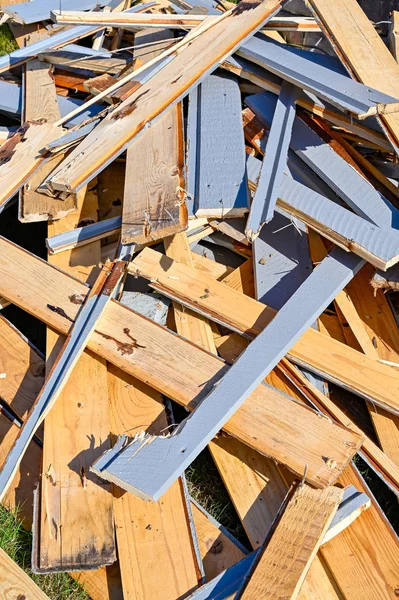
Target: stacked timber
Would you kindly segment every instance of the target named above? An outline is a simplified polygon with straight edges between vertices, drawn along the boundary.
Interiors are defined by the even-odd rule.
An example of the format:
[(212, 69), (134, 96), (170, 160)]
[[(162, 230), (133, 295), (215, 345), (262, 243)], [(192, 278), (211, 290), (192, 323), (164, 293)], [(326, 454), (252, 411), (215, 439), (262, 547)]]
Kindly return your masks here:
[[(377, 28), (354, 0), (309, 0), (309, 5), (272, 0), (230, 2), (226, 0), (96, 1), (66, 1), (58, 11), (45, 0), (2, 5), (2, 23), (12, 30), (17, 48), (0, 58), (0, 502), (34, 532), (31, 569), (36, 574), (68, 572), (93, 600), (281, 600), (392, 600), (399, 595), (398, 497), (399, 493), (399, 117), (398, 12)], [(0, 596), (14, 600), (47, 598), (38, 585), (0, 548)], [(205, 509), (228, 494), (236, 535)], [(202, 494), (197, 494), (193, 474), (199, 465)], [(218, 474), (207, 477), (214, 463)]]

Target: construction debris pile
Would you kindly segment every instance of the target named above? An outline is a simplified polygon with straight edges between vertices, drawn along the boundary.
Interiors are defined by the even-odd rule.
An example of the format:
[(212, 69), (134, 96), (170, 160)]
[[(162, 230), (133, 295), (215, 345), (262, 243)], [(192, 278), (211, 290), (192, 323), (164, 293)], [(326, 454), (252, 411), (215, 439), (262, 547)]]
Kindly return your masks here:
[[(132, 5), (128, 0), (65, 0), (55, 11), (48, 0), (32, 0), (0, 9), (20, 48), (0, 58), (0, 212), (0, 337), (0, 496), (4, 507), (18, 510), (25, 527), (33, 530), (32, 570), (37, 573), (69, 572), (94, 600), (273, 600), (391, 600), (399, 596), (399, 547), (394, 528), (398, 523), (399, 462), (399, 337), (396, 292), (399, 288), (399, 115), (398, 14), (377, 28), (354, 0), (283, 1), (163, 0)], [(207, 447), (248, 539), (243, 545), (190, 495), (184, 473)], [(37, 600), (48, 596), (1, 550), (0, 597)], [(42, 322), (47, 327), (40, 351), (27, 339), (26, 318), (35, 332)]]

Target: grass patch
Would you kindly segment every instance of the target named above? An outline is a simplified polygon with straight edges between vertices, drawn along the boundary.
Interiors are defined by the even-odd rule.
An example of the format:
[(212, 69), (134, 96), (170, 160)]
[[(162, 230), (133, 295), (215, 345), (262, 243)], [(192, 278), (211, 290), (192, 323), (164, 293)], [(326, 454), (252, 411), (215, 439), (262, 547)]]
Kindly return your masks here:
[(18, 49), (18, 45), (14, 37), (7, 24), (5, 24), (0, 26), (0, 56), (7, 54), (17, 49)]
[(48, 596), (52, 600), (90, 600), (88, 595), (84, 591), (67, 573), (60, 573), (48, 575), (37, 575), (30, 572), (32, 543), (32, 534), (24, 529), (18, 520), (17, 515), (12, 513), (0, 505), (0, 546), (36, 583)]

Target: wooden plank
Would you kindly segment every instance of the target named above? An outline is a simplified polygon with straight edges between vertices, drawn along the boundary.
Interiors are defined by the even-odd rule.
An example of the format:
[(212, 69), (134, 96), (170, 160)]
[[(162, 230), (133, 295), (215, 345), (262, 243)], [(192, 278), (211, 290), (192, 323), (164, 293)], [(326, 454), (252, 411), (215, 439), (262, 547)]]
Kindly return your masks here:
[(352, 484), (359, 490), (369, 495), (371, 500), (371, 507), (367, 510), (346, 529), (320, 549), (320, 553), (336, 579), (337, 583), (345, 598), (362, 598), (366, 600), (393, 600), (396, 596), (397, 582), (398, 550), (399, 546), (398, 539), (372, 495), (357, 470), (352, 466), (343, 473), (340, 479), (340, 483), (345, 486)]
[[(368, 86), (355, 81), (351, 81), (340, 65), (336, 63), (333, 57), (296, 48), (290, 48), (287, 44), (282, 44), (265, 36), (260, 35), (245, 42), (238, 51), (239, 56), (254, 62), (296, 86), (313, 94), (337, 107), (345, 112), (349, 112), (359, 118), (377, 114), (390, 110), (398, 111), (398, 93), (394, 91), (387, 92), (387, 85), (382, 88), (378, 85)], [(379, 36), (373, 31), (375, 37)]]
[(0, 473), (0, 499), (4, 496), (15, 474), (23, 454), (38, 427), (62, 391), (73, 369), (84, 350), (88, 339), (93, 331), (109, 300), (114, 286), (118, 281), (122, 273), (120, 265), (115, 265), (110, 270), (107, 264), (103, 269), (88, 297), (76, 321), (76, 326), (72, 329), (59, 353), (29, 414), (29, 418), (22, 426), (18, 437), (9, 453)]
[(283, 82), (277, 102), (262, 164), (255, 194), (252, 201), (250, 212), (246, 226), (246, 235), (252, 242), (258, 236), (263, 223), (267, 223), (272, 219), (277, 199), (280, 194), (280, 189), (286, 166), (291, 134), (296, 112), (295, 107), (295, 102), (300, 90), (288, 82)]
[[(88, 352), (84, 352), (74, 369), (64, 390), (47, 416), (45, 423), (43, 458), (43, 475), (41, 479), (40, 508), (40, 520), (36, 525), (35, 534), (38, 539), (35, 570), (44, 572), (92, 567), (110, 560), (115, 551), (111, 488), (88, 476), (90, 464), (98, 455), (103, 445), (107, 443), (109, 432), (109, 413), (106, 362)], [(49, 262), (84, 280), (91, 278), (101, 257), (99, 242), (78, 250), (49, 258)], [(55, 234), (75, 225), (96, 213), (97, 200), (92, 191), (78, 194), (79, 208), (65, 219), (49, 224), (49, 233)], [(47, 334), (47, 368), (49, 368), (63, 339), (49, 328)], [(93, 440), (101, 440), (100, 446), (88, 442), (87, 433), (90, 429)], [(74, 397), (74, 410), (71, 410), (71, 397)]]
[[(185, 495), (182, 483), (179, 479), (157, 503), (145, 502), (131, 494), (127, 494), (120, 488), (114, 486), (114, 505), (116, 532), (124, 598), (129, 599), (140, 598), (150, 600), (156, 596), (165, 600), (174, 600), (185, 595), (196, 587), (199, 579), (199, 569), (192, 541)], [(108, 373), (108, 386), (111, 403), (111, 433), (115, 436), (128, 432), (132, 433), (143, 428), (155, 433), (159, 433), (169, 426), (161, 394), (109, 364)], [(160, 586), (156, 573), (162, 573), (162, 586)]]
[[(355, 1), (345, 2), (345, 0), (340, 0), (332, 6), (327, 0), (311, 0), (310, 5), (320, 26), (342, 62), (352, 77), (368, 86), (374, 87), (383, 92), (395, 96), (399, 96), (399, 66), (387, 48), (362, 9)], [(399, 115), (395, 114), (381, 115), (380, 119), (388, 138), (397, 152), (398, 151), (399, 129)]]
[(388, 38), (389, 46), (391, 53), (397, 62), (399, 58), (399, 51), (398, 42), (399, 44), (398, 36), (399, 32), (398, 29), (399, 17), (399, 13), (397, 10), (393, 10), (391, 14), (391, 21)]
[[(2, 11), (10, 17), (15, 22), (23, 24), (30, 24), (37, 23), (51, 19), (51, 4), (46, 0), (35, 0), (34, 5), (29, 2), (23, 2), (16, 6), (11, 3), (11, 6), (2, 6)], [(75, 8), (82, 10), (91, 10), (96, 7), (104, 6), (109, 4), (110, 0), (102, 0), (97, 3), (93, 0), (85, 0), (82, 2), (74, 0), (68, 2), (68, 7), (72, 12)]]
[(173, 37), (174, 37), (173, 32), (165, 28), (163, 29), (148, 29), (135, 33), (135, 39), (134, 37), (135, 46), (133, 50), (134, 59), (140, 59), (145, 64), (157, 56), (174, 42)]
[[(105, 27), (142, 28), (150, 27), (151, 28), (170, 28), (185, 29), (199, 25), (208, 15), (194, 14), (177, 15), (179, 14), (146, 13), (139, 15), (130, 14), (125, 11), (120, 12), (116, 11), (110, 12), (88, 12), (76, 10), (51, 10), (50, 17), (52, 21), (60, 24), (75, 25), (95, 25), (100, 24)], [(215, 17), (216, 22), (218, 17)]]
[[(124, 444), (125, 440), (112, 450), (107, 452), (92, 467), (96, 473), (118, 484), (143, 498), (156, 499), (160, 497), (222, 427), (298, 339), (352, 277), (356, 273), (358, 261), (351, 255), (344, 255), (336, 248), (307, 279), (261, 333), (251, 344), (189, 417), (179, 426), (179, 430), (167, 438), (139, 435), (129, 443)], [(288, 317), (292, 310), (299, 311), (299, 318), (294, 321)], [(203, 296), (208, 297), (208, 293), (204, 290)]]
[[(55, 123), (60, 117), (54, 81), (49, 67), (37, 59), (33, 59), (24, 65), (23, 76), (24, 111), (23, 122), (45, 119), (47, 123)], [(21, 189), (19, 200), (19, 219), (24, 222), (62, 218), (77, 207), (77, 199), (76, 194), (71, 194), (63, 200), (56, 199), (41, 193), (37, 189), (50, 172), (62, 161), (63, 155), (49, 159), (48, 163), (36, 171), (30, 179), (28, 184)], [(31, 44), (43, 38), (43, 34), (32, 34), (30, 38)]]
[(3, 596), (3, 598), (29, 598), (29, 600), (48, 600), (48, 597), (24, 571), (0, 548), (0, 570), (1, 574), (0, 579), (0, 592)]
[[(89, 341), (89, 348), (119, 367), (184, 405), (192, 407), (202, 399), (213, 383), (226, 369), (225, 363), (216, 357), (201, 350), (194, 345), (143, 318), (112, 300), (101, 321), (101, 325)], [(336, 430), (330, 423), (315, 417), (314, 424), (318, 433), (309, 440), (307, 434), (311, 427), (309, 420), (313, 418), (313, 413), (305, 410), (270, 389), (261, 385), (252, 396), (226, 426), (226, 431), (267, 455), (277, 458), (277, 450), (270, 443), (269, 435), (271, 423), (275, 422), (277, 427), (273, 445), (280, 440), (284, 447), (277, 460), (302, 476), (305, 464), (299, 454), (308, 453), (308, 447), (319, 444), (320, 434), (324, 439), (330, 430), (334, 440), (341, 438), (341, 429)], [(80, 282), (40, 260), (7, 241), (0, 239), (0, 294), (6, 281), (13, 281), (7, 292), (17, 304), (61, 333), (67, 333), (79, 309), (70, 299), (76, 295), (85, 294), (88, 288)], [(325, 463), (319, 458), (332, 451), (325, 449), (316, 451), (314, 458), (307, 456), (308, 474), (313, 472), (313, 459), (317, 459), (316, 473), (327, 473), (329, 478), (335, 474), (336, 468), (326, 470)], [(295, 426), (293, 437), (295, 451), (290, 452), (287, 446), (290, 432), (286, 425)], [(279, 422), (284, 423), (284, 441), (278, 433)], [(48, 304), (62, 309), (55, 312), (48, 308)], [(256, 423), (251, 414), (256, 403)], [(293, 417), (294, 412), (298, 420), (306, 422), (297, 425)], [(274, 415), (273, 398), (275, 399), (277, 411)], [(263, 429), (261, 425), (263, 418), (268, 425)], [(386, 371), (391, 372), (389, 367), (381, 365)], [(130, 332), (134, 332), (134, 339), (129, 338)], [(345, 455), (349, 446), (344, 445)], [(307, 439), (300, 442), (304, 434)]]
[[(290, 145), (294, 152), (351, 208), (360, 216), (380, 226), (391, 226), (398, 218), (398, 211), (392, 207), (372, 185), (363, 177), (341, 156), (300, 118), (296, 118), (293, 128)], [(264, 93), (246, 98), (246, 103), (264, 124), (270, 124), (275, 102), (274, 98), (269, 94)]]
[(343, 490), (334, 487), (330, 487), (323, 490), (315, 490), (305, 485), (296, 489), (292, 496), (283, 507), (284, 511), (269, 533), (246, 578), (242, 588), (237, 594), (236, 599), (241, 598), (246, 600), (277, 599), (282, 597), (292, 599), (296, 598), (312, 562), (336, 512), (343, 495)]
[[(217, 73), (206, 78), (204, 82), (191, 93), (189, 106), (187, 140), (188, 147), (187, 160), (187, 172), (188, 192), (192, 197), (187, 199), (189, 215), (221, 218), (241, 216), (248, 211), (249, 201), (245, 165), (244, 135), (242, 130), (241, 109), (241, 95), (237, 78), (229, 74)], [(225, 155), (229, 155), (229, 161), (225, 161)]]
[[(128, 147), (134, 138), (143, 128), (157, 117), (168, 107), (182, 99), (190, 90), (214, 70), (225, 57), (230, 54), (277, 12), (281, 4), (279, 0), (264, 0), (255, 7), (251, 4), (246, 4), (223, 15), (221, 20), (192, 39), (190, 44), (183, 47), (176, 57), (116, 109), (111, 116), (106, 117), (69, 156), (53, 174), (50, 182), (54, 190), (76, 190)], [(131, 113), (130, 106), (134, 102), (135, 110)], [(112, 137), (107, 136), (110, 128), (113, 132)], [(78, 153), (80, 157), (77, 164), (76, 158)]]
[(187, 213), (182, 192), (184, 187), (183, 165), (184, 161), (182, 105), (180, 103), (166, 112), (127, 152), (125, 188), (124, 193), (121, 240), (123, 244), (136, 243), (140, 244), (158, 240), (187, 228)]

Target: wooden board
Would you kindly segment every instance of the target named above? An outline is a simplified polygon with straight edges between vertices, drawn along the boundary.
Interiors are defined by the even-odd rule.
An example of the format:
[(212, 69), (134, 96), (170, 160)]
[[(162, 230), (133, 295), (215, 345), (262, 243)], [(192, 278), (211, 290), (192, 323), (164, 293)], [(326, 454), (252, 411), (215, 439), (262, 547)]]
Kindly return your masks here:
[[(223, 218), (241, 216), (248, 211), (249, 200), (245, 164), (245, 154), (241, 115), (241, 95), (237, 77), (225, 73), (209, 75), (190, 95), (188, 115), (187, 140), (187, 188), (190, 195), (187, 200), (188, 208), (190, 216), (219, 217)], [(228, 154), (229, 161), (224, 160)]]
[[(46, 418), (43, 451), (43, 474), (41, 482), (41, 503), (37, 570), (46, 572), (70, 569), (92, 568), (115, 560), (115, 552), (111, 487), (89, 475), (90, 464), (100, 454), (104, 445), (109, 446), (109, 417), (106, 361), (88, 352), (84, 352), (70, 377), (65, 389)], [(92, 276), (100, 259), (100, 242), (94, 242), (89, 245), (57, 255), (49, 255), (49, 262), (75, 275), (84, 281)], [(97, 200), (91, 192), (78, 194), (79, 208), (64, 219), (49, 224), (49, 234), (54, 235), (75, 226), (83, 219), (92, 213), (93, 207), (97, 205)], [(47, 334), (47, 368), (51, 367), (63, 338), (49, 328)], [(70, 398), (74, 399), (72, 411)], [(90, 431), (91, 440), (87, 437)]]
[[(93, 335), (89, 343), (89, 349), (96, 351), (104, 358), (164, 393), (169, 397), (185, 405), (194, 406), (210, 388), (215, 378), (220, 378), (226, 367), (224, 362), (175, 335), (143, 318), (112, 300), (102, 319), (100, 328)], [(71, 325), (69, 319), (75, 318), (79, 307), (68, 299), (76, 294), (85, 294), (87, 289), (82, 283), (34, 257), (11, 243), (0, 238), (0, 295), (6, 288), (13, 301), (62, 333), (67, 332)], [(298, 424), (299, 431), (293, 417), (294, 411), (302, 421), (303, 408), (287, 402), (284, 396), (274, 396), (269, 389), (261, 385), (252, 397), (229, 422), (225, 429), (256, 449), (262, 449), (265, 454), (276, 455), (276, 450), (272, 448), (265, 452), (264, 444), (269, 445), (270, 416), (268, 411), (274, 412), (270, 402), (265, 400), (265, 395), (275, 397), (277, 412), (272, 419), (284, 423), (285, 439), (281, 441), (281, 436), (276, 435), (274, 443), (280, 439), (284, 449), (279, 455), (285, 464), (293, 462), (293, 470), (302, 476), (304, 465), (297, 448), (306, 453), (312, 444), (319, 444), (319, 434), (325, 439), (325, 433), (335, 441), (342, 435), (346, 436), (348, 432), (342, 432), (305, 410), (303, 418), (307, 424)], [(329, 478), (334, 475), (335, 469), (328, 469), (320, 458), (328, 452), (320, 449), (317, 453), (317, 472), (325, 471)], [(295, 449), (288, 454), (287, 442), (288, 436), (287, 424), (294, 427), (293, 438)], [(318, 435), (310, 441), (307, 434), (311, 426), (308, 420), (314, 416)], [(259, 408), (256, 423), (251, 415), (253, 401)], [(348, 457), (353, 451), (345, 444), (343, 450)], [(264, 417), (268, 426), (264, 429), (259, 425)], [(50, 309), (48, 305), (62, 309), (60, 313)], [(310, 466), (308, 472), (312, 474), (310, 457), (305, 457)], [(299, 442), (304, 434), (307, 441)], [(390, 373), (391, 368), (381, 365)], [(12, 281), (12, 287), (4, 284)], [(288, 411), (284, 417), (285, 406)], [(23, 271), (18, 267), (23, 265)]]
[[(123, 103), (109, 116), (103, 120), (54, 172), (51, 181), (51, 187), (58, 190), (75, 190), (105, 167), (107, 163), (126, 149), (137, 134), (149, 123), (161, 114), (167, 107), (181, 99), (197, 84), (213, 71), (226, 55), (233, 53), (235, 49), (265, 23), (280, 7), (280, 0), (264, 0), (259, 5), (245, 4), (240, 9), (234, 8), (232, 13), (225, 13), (219, 21), (195, 38), (179, 52), (177, 56)], [(134, 103), (135, 109), (131, 112), (131, 104)]]
[(24, 571), (0, 548), (0, 592), (4, 599), (19, 599), (26, 598), (26, 600), (48, 600), (48, 597)]
[(184, 188), (183, 163), (184, 163), (182, 106), (180, 102), (176, 107), (172, 107), (127, 150), (125, 189), (124, 191), (121, 239), (123, 244), (136, 243), (141, 244), (157, 240), (181, 231), (187, 227), (187, 213), (182, 192)]
[[(372, 23), (355, 0), (348, 1), (340, 0), (332, 5), (328, 0), (311, 0), (309, 5), (315, 15), (316, 19), (344, 65), (354, 79), (395, 97), (399, 97), (399, 66), (378, 34)], [(389, 139), (394, 147), (398, 152), (399, 128), (399, 115), (395, 113), (381, 116), (381, 122)]]
[(242, 590), (235, 597), (247, 600), (268, 600), (284, 598), (291, 599), (296, 598), (312, 562), (335, 514), (343, 494), (343, 489), (331, 487), (321, 491), (313, 489), (305, 485), (298, 488), (288, 501), (279, 520), (275, 523), (253, 565)]
[[(199, 577), (199, 570), (192, 540), (183, 485), (181, 481), (177, 481), (158, 503), (148, 503), (114, 486), (114, 505), (116, 532), (124, 598), (133, 600), (139, 598), (151, 600), (156, 596), (165, 600), (174, 600), (185, 595), (196, 587)], [(157, 433), (169, 426), (161, 395), (142, 383), (109, 364), (108, 371), (108, 386), (111, 403), (111, 432), (114, 437), (127, 432), (131, 434), (144, 428)], [(162, 587), (158, 576), (162, 572)]]

